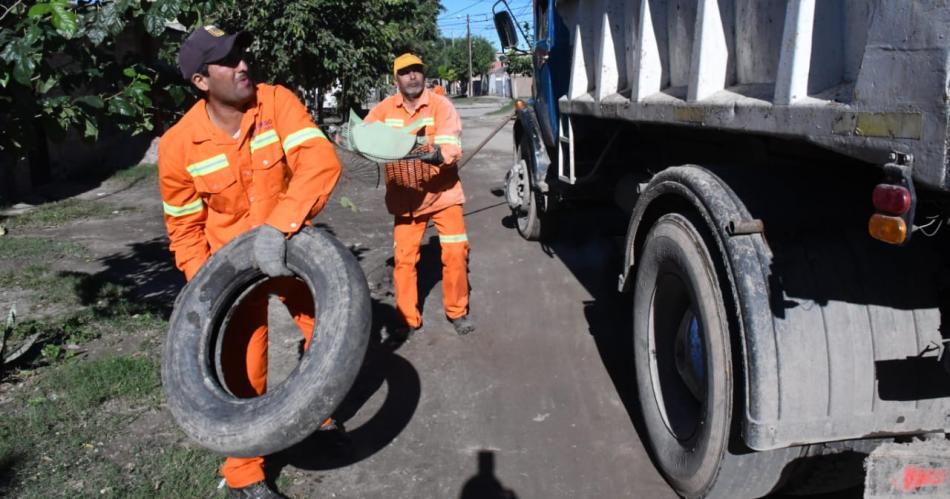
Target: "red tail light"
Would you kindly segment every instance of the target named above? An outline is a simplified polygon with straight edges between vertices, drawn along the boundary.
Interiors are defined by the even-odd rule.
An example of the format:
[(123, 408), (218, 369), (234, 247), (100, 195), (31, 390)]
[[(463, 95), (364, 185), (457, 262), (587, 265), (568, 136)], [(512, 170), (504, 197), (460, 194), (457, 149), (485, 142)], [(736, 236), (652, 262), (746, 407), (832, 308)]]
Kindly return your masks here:
[(912, 199), (910, 191), (905, 187), (899, 185), (885, 184), (879, 184), (874, 188), (872, 197), (874, 206), (876, 210), (887, 214), (899, 216), (908, 212), (911, 206)]

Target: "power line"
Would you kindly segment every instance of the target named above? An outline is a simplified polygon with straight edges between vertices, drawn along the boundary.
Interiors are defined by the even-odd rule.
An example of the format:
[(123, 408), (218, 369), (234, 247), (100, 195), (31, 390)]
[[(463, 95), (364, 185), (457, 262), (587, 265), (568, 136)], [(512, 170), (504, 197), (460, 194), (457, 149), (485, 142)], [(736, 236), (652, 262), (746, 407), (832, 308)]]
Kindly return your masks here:
[(466, 7), (464, 7), (452, 13), (448, 14), (448, 16), (451, 16), (459, 13), (469, 9), (476, 6), (477, 5), (485, 2), (487, 0), (480, 0), (478, 1), (473, 3)]

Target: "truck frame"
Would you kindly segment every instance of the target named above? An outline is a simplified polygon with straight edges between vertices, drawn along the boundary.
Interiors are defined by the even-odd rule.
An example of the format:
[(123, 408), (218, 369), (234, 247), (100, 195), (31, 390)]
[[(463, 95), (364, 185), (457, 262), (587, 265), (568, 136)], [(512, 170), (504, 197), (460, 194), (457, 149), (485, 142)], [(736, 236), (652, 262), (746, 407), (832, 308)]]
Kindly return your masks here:
[[(633, 294), (633, 353), (645, 440), (657, 467), (677, 492), (686, 497), (759, 497), (791, 483), (806, 483), (798, 464), (803, 457), (846, 452), (864, 453), (883, 441), (940, 436), (950, 430), (950, 360), (943, 354), (949, 337), (950, 283), (946, 254), (950, 246), (943, 228), (950, 205), (950, 4), (937, 0), (536, 0), (531, 49), (535, 67), (534, 98), (516, 103), (515, 158), (506, 178), (506, 196), (523, 238), (539, 240), (575, 200), (613, 200), (630, 214), (618, 291)], [(495, 22), (504, 48), (517, 48), (517, 26), (504, 0), (495, 3)]]

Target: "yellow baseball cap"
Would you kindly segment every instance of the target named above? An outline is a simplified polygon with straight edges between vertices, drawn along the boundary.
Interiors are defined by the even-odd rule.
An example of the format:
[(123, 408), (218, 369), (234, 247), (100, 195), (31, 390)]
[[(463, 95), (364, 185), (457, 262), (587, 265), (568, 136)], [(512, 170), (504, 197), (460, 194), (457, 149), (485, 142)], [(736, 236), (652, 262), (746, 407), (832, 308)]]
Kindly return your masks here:
[(398, 71), (402, 69), (410, 66), (417, 65), (425, 66), (421, 59), (417, 56), (411, 53), (405, 53), (395, 58), (393, 69), (395, 75)]

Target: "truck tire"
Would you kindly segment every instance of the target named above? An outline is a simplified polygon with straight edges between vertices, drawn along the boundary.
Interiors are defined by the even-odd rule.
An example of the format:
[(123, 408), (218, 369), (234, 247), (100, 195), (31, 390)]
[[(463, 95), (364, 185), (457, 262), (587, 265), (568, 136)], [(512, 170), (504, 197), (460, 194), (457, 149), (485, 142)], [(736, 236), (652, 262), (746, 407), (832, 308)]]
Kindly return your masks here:
[(278, 386), (256, 398), (236, 398), (227, 390), (216, 369), (220, 359), (216, 348), (226, 328), (229, 311), (246, 291), (267, 278), (254, 264), (252, 248), (257, 229), (246, 232), (215, 253), (180, 293), (171, 317), (162, 362), (162, 381), (170, 410), (184, 432), (202, 446), (225, 455), (240, 457), (266, 455), (285, 449), (306, 438), (335, 410), (349, 390), (361, 366), (368, 343), (371, 311), (369, 293), (365, 278), (356, 260), (346, 247), (322, 230), (308, 226), (287, 242), (287, 265), (310, 289), (317, 312), (311, 347), (302, 356), (294, 371)]
[(732, 356), (733, 326), (729, 307), (724, 299), (722, 269), (709, 231), (699, 217), (673, 212), (661, 215), (650, 229), (637, 262), (633, 312), (634, 357), (641, 412), (648, 447), (659, 470), (678, 493), (686, 497), (761, 497), (781, 485), (782, 470), (802, 451), (796, 448), (765, 452), (751, 452), (739, 442), (735, 415), (737, 377)]
[(528, 241), (536, 241), (540, 239), (542, 234), (541, 211), (539, 204), (539, 194), (536, 190), (532, 177), (534, 170), (533, 158), (530, 152), (531, 144), (525, 134), (516, 150), (516, 161), (509, 171), (506, 176), (506, 197), (511, 208), (519, 234)]

